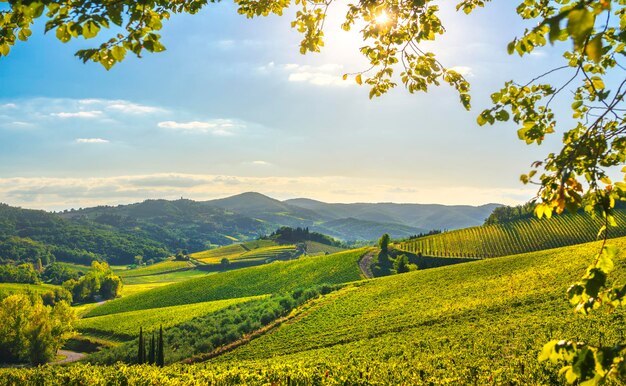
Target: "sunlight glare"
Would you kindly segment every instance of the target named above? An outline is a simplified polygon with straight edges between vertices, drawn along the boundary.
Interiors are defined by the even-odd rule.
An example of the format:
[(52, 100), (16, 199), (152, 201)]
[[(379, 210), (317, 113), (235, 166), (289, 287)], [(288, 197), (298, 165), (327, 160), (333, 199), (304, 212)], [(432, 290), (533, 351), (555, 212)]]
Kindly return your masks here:
[(384, 25), (388, 23), (390, 20), (390, 18), (386, 11), (382, 11), (379, 15), (375, 17), (375, 20), (376, 24), (380, 25)]

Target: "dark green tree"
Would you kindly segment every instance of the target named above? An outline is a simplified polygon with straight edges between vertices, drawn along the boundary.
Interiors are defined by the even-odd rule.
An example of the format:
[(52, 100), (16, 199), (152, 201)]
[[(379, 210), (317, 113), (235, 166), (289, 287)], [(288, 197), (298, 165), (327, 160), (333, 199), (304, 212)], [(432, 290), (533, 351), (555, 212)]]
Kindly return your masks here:
[(382, 253), (386, 255), (388, 252), (388, 247), (390, 239), (390, 238), (389, 234), (385, 233), (386, 234), (383, 234), (379, 240), (379, 246), (380, 248)]
[(141, 364), (145, 363), (146, 359), (145, 345), (143, 333), (143, 329), (144, 328), (140, 327), (140, 331), (138, 345), (138, 349), (137, 364)]
[(156, 353), (155, 340), (155, 335), (153, 331), (152, 333), (151, 340), (149, 346), (148, 363), (152, 365), (155, 364)]
[(159, 332), (159, 336), (157, 350), (157, 355), (156, 362), (157, 366), (162, 367), (164, 366), (164, 349), (163, 330), (162, 326), (161, 324)]

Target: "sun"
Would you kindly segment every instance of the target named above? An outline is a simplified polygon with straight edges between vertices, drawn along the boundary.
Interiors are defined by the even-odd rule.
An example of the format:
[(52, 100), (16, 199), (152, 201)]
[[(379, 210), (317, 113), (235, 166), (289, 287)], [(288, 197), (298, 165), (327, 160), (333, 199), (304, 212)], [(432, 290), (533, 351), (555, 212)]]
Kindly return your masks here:
[(382, 11), (380, 14), (375, 17), (375, 23), (379, 25), (383, 25), (387, 24), (390, 20), (390, 18), (386, 11)]

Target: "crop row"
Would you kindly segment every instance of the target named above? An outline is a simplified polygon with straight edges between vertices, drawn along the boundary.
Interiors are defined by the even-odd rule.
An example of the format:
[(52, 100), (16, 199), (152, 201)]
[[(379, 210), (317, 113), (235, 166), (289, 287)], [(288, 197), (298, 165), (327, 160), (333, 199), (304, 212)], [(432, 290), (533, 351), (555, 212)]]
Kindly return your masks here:
[(308, 257), (285, 262), (279, 262), (215, 274), (176, 283), (108, 302), (91, 311), (87, 316), (96, 316), (129, 311), (194, 303), (216, 300), (261, 295), (270, 293), (287, 292), (299, 288), (312, 286), (320, 284), (339, 284), (360, 279), (360, 271), (357, 262), (364, 252), (363, 248), (324, 256)]
[[(528, 218), (505, 223), (467, 228), (419, 238), (398, 244), (398, 248), (414, 253), (420, 253), (427, 256), (485, 258), (503, 256), (560, 247), (594, 241), (603, 222), (599, 215), (594, 218), (587, 214), (568, 215), (554, 216), (549, 219)], [(617, 222), (622, 226), (609, 228), (609, 237), (617, 237), (626, 236), (626, 212), (618, 210), (615, 215)]]
[(199, 316), (207, 314), (230, 306), (236, 304), (258, 298), (256, 297), (249, 297), (198, 303), (189, 305), (165, 307), (135, 311), (89, 318), (79, 320), (77, 326), (77, 330), (85, 335), (90, 335), (98, 337), (111, 338), (119, 340), (129, 340), (135, 338), (138, 334), (141, 326), (145, 332), (156, 331), (161, 325), (165, 328), (185, 322)]

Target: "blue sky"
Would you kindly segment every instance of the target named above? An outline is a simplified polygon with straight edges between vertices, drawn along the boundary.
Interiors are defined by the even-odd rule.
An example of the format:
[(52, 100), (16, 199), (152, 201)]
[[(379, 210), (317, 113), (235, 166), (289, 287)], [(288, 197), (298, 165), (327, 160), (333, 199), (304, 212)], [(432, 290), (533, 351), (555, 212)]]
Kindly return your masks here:
[(528, 146), (517, 139), (514, 126), (477, 127), (474, 117), (489, 103), (488, 96), (510, 78), (525, 81), (555, 65), (560, 56), (546, 49), (523, 59), (506, 55), (506, 44), (524, 28), (514, 13), (514, 3), (496, 2), (468, 17), (446, 8), (442, 14), (448, 33), (430, 46), (445, 65), (463, 71), (472, 85), (473, 109), (469, 114), (461, 106), (455, 93), (446, 86), (413, 96), (401, 87), (378, 99), (368, 100), (368, 89), (340, 79), (342, 74), (368, 68), (357, 49), (364, 44), (356, 33), (345, 33), (339, 29), (343, 9), (331, 13), (322, 54), (298, 54), (299, 35), (289, 27), (290, 15), (249, 20), (237, 14), (232, 3), (210, 5), (198, 15), (173, 17), (161, 32), (168, 51), (128, 59), (107, 72), (97, 64), (84, 64), (72, 55), (78, 49), (96, 44), (98, 39), (61, 44), (52, 34), (43, 36), (40, 24), (29, 42), (16, 45), (9, 57), (0, 59), (0, 202), (26, 207), (54, 209), (134, 202), (149, 198), (177, 198), (210, 199), (248, 191), (258, 191), (280, 199), (305, 197), (334, 202), (379, 202), (384, 201), (451, 204), (520, 203), (532, 197), (534, 191), (519, 184), (518, 175), (527, 171), (531, 162), (556, 149), (558, 135), (540, 148)]

